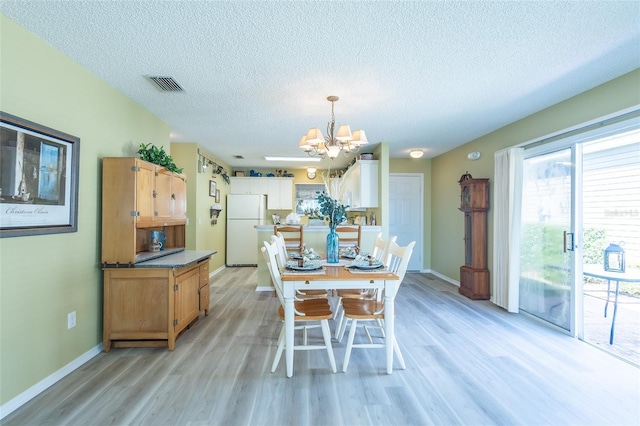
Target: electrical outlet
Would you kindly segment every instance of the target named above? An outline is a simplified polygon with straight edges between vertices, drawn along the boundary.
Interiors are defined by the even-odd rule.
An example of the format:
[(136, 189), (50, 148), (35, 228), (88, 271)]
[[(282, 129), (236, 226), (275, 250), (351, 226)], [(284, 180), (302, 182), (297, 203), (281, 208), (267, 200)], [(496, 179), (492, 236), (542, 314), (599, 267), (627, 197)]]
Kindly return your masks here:
[(67, 321), (68, 322), (67, 325), (68, 329), (70, 329), (76, 326), (76, 311), (74, 311), (69, 313), (68, 312)]

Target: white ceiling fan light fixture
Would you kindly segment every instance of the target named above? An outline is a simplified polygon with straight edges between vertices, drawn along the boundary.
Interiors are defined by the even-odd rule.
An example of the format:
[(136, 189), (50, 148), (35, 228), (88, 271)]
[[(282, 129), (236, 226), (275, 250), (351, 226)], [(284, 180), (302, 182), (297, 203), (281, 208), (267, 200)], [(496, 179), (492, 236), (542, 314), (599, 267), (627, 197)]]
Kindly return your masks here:
[(337, 133), (334, 134), (335, 128), (335, 118), (334, 109), (335, 103), (339, 100), (338, 96), (332, 95), (327, 97), (327, 100), (331, 102), (331, 120), (327, 125), (327, 136), (324, 136), (319, 128), (310, 128), (306, 135), (304, 135), (297, 146), (311, 157), (316, 157), (334, 159), (341, 153), (346, 156), (359, 151), (361, 146), (368, 143), (366, 136), (363, 130), (357, 130), (352, 133), (349, 125), (344, 124), (339, 126)]
[(421, 150), (411, 150), (409, 154), (411, 158), (417, 159), (422, 157), (424, 154), (425, 153)]

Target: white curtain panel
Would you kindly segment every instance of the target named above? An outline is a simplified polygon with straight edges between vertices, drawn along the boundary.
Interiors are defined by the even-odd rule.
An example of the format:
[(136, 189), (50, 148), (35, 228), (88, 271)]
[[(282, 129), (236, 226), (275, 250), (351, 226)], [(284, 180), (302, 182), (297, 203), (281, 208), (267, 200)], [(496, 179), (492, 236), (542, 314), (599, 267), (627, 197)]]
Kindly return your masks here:
[(495, 152), (494, 198), (493, 273), (493, 293), (491, 301), (511, 312), (518, 313), (519, 304), (520, 239), (522, 190), (523, 184), (523, 148), (510, 148)]

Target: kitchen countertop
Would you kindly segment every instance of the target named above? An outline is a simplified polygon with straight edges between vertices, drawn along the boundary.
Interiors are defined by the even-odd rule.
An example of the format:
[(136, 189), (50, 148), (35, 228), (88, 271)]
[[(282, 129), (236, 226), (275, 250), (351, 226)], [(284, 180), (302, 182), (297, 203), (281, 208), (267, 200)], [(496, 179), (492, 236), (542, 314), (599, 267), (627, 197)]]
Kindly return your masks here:
[(137, 263), (130, 267), (141, 268), (164, 268), (183, 267), (210, 257), (218, 252), (215, 250), (184, 250), (177, 253), (171, 254), (146, 261)]

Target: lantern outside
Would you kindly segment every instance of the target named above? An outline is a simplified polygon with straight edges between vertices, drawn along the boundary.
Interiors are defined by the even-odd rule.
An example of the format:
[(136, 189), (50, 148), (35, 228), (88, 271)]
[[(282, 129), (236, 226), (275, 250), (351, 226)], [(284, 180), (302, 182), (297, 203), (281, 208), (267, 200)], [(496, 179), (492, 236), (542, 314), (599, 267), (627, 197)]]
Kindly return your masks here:
[(621, 246), (617, 244), (612, 243), (604, 250), (604, 270), (614, 272), (625, 272), (625, 253)]

